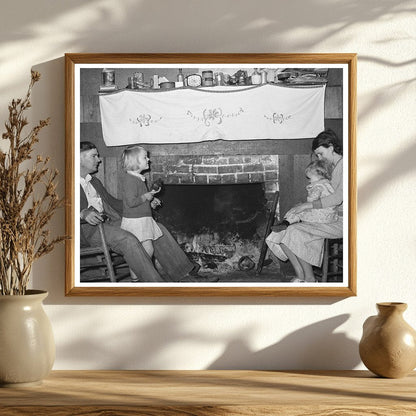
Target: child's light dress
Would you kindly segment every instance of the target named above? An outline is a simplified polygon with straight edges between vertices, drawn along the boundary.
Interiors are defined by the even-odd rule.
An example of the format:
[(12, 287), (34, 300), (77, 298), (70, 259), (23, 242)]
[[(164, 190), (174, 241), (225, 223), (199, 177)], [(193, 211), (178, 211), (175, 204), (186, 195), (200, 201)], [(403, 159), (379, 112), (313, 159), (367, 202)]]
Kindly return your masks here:
[[(312, 209), (308, 209), (296, 215), (289, 215), (284, 218), (290, 223), (293, 223), (301, 221), (311, 223), (329, 223), (336, 222), (338, 218), (337, 207), (327, 207), (329, 208)], [(335, 191), (328, 179), (322, 179), (321, 180), (310, 183), (306, 188), (308, 194), (307, 199), (308, 202), (312, 202), (331, 194)]]

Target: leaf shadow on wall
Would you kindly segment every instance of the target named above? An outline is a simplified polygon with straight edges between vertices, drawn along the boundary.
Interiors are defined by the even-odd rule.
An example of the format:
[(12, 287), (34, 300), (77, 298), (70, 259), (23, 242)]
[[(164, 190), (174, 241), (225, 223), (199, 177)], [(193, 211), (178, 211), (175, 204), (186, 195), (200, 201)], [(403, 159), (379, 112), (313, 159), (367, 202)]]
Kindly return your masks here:
[[(377, 194), (379, 194), (385, 189), (389, 187), (392, 182), (396, 182), (400, 180), (405, 176), (415, 171), (416, 167), (414, 162), (416, 159), (416, 140), (415, 142), (394, 155), (390, 155), (382, 161), (375, 158), (366, 159), (364, 163), (378, 163), (380, 167), (378, 169), (374, 166), (374, 172), (369, 179), (358, 187), (358, 196), (359, 206), (364, 208), (377, 198)], [(359, 108), (358, 119), (358, 126), (371, 122), (375, 112), (379, 112), (392, 105), (392, 96), (396, 102), (404, 95), (409, 93), (409, 89), (414, 88), (416, 77), (412, 76), (390, 85), (389, 88), (381, 87), (368, 94), (372, 96)], [(367, 56), (359, 55), (358, 60), (358, 64), (362, 66), (367, 62), (375, 65), (386, 66), (392, 71), (396, 68), (408, 68), (411, 76), (416, 59), (409, 59), (405, 61), (398, 62), (373, 56)], [(415, 133), (405, 128), (396, 134), (401, 137), (414, 134)], [(396, 137), (378, 137), (379, 142), (394, 140)], [(411, 111), (413, 109), (403, 109), (402, 112)], [(386, 39), (381, 42), (391, 42), (391, 39)], [(357, 147), (360, 144), (358, 136), (357, 139)]]
[(257, 351), (253, 351), (249, 346), (246, 337), (237, 338), (229, 342), (222, 355), (210, 364), (207, 369), (268, 369), (273, 368), (281, 370), (301, 368), (305, 370), (316, 370), (353, 368), (361, 362), (358, 353), (358, 343), (341, 332), (336, 334), (335, 329), (348, 320), (350, 314), (342, 314), (307, 326), (293, 332), (277, 343)]
[[(368, 205), (373, 200), (382, 192), (384, 188), (388, 187), (393, 182), (397, 182), (405, 176), (416, 171), (416, 167), (415, 163), (416, 157), (416, 138), (415, 136), (414, 144), (402, 150), (395, 155), (392, 156), (381, 164), (380, 171), (373, 174), (369, 180), (358, 188), (358, 195), (361, 207)], [(379, 180), (382, 176), (383, 180)], [(391, 217), (395, 217), (393, 213)]]
[[(19, 68), (29, 67), (42, 57), (60, 56), (64, 52), (131, 53), (133, 49), (143, 53), (190, 52), (229, 52), (266, 51), (297, 52), (320, 51), (320, 45), (333, 37), (341, 36), (353, 27), (414, 12), (411, 0), (379, 0), (375, 2), (353, 0), (346, 2), (337, 2), (336, 7), (330, 7), (322, 1), (310, 0), (306, 9), (303, 0), (293, 0), (285, 3), (272, 0), (264, 0), (259, 8), (258, 2), (245, 2), (244, 7), (237, 7), (233, 1), (212, 0), (207, 9), (196, 2), (179, 1), (172, 7), (167, 7), (164, 0), (143, 1), (125, 0), (115, 6), (113, 0), (72, 0), (68, 2), (52, 2), (48, 0), (38, 0), (35, 7), (21, 7), (20, 2), (9, 2), (0, 19), (0, 64), (7, 64), (10, 72), (7, 83), (0, 85), (0, 94), (6, 94), (9, 89), (20, 83), (10, 63), (19, 62)], [(169, 26), (169, 32), (160, 29)]]
[[(116, 369), (121, 370), (162, 368), (172, 366), (172, 356), (178, 357), (173, 365), (192, 368), (196, 362), (199, 368), (211, 370), (235, 369), (280, 370), (321, 370), (353, 368), (360, 363), (358, 351), (358, 343), (343, 332), (334, 332), (350, 318), (350, 314), (343, 314), (311, 324), (293, 332), (274, 344), (256, 351), (249, 347), (253, 328), (244, 324), (239, 328), (239, 334), (219, 336), (194, 327), (190, 328), (181, 317), (181, 311), (175, 316), (169, 313), (142, 322), (138, 316), (135, 327), (118, 320), (117, 329), (108, 338), (108, 329), (117, 324), (109, 314), (105, 328), (100, 321), (101, 314), (90, 313), (88, 322), (77, 318), (77, 314), (83, 315), (82, 309), (71, 313), (57, 312), (56, 320), (60, 322), (60, 327), (73, 334), (70, 342), (65, 342), (65, 336), (57, 336), (57, 348), (60, 365), (76, 361), (81, 369)], [(213, 351), (213, 345), (224, 345), (224, 352)]]
[[(134, 311), (136, 317), (133, 324), (120, 319), (121, 312), (106, 315), (106, 325), (102, 324), (103, 315), (99, 313), (88, 312), (88, 320), (80, 319), (85, 316), (85, 312), (81, 309), (67, 313), (63, 311), (58, 311), (55, 318), (60, 324), (60, 328), (64, 328), (72, 334), (69, 342), (65, 341), (65, 334), (56, 337), (58, 354), (57, 358), (64, 365), (75, 361), (81, 369), (108, 369), (121, 370), (142, 369), (142, 370), (167, 367), (172, 363), (172, 356), (177, 355), (178, 360), (182, 358), (189, 364), (198, 360), (197, 355), (201, 354), (200, 349), (194, 349), (195, 357), (190, 357), (189, 354), (182, 356), (183, 350), (189, 343), (202, 345), (208, 350), (210, 345), (215, 341), (211, 335), (202, 329), (189, 328), (179, 311), (175, 314), (171, 312), (167, 312), (156, 317), (143, 319), (142, 315)], [(128, 311), (126, 316), (131, 316), (132, 311)], [(111, 331), (111, 337), (108, 336)]]

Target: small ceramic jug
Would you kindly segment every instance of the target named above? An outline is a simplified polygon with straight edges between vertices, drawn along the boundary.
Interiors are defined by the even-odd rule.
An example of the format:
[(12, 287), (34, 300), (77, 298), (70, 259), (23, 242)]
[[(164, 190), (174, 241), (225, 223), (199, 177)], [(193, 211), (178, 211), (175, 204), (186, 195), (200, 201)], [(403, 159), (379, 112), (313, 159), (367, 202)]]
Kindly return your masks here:
[(416, 366), (416, 332), (403, 318), (403, 313), (407, 308), (407, 304), (403, 303), (377, 303), (378, 315), (369, 317), (363, 324), (363, 334), (359, 346), (360, 357), (367, 368), (377, 375), (390, 378), (400, 378), (405, 376), (411, 372)]

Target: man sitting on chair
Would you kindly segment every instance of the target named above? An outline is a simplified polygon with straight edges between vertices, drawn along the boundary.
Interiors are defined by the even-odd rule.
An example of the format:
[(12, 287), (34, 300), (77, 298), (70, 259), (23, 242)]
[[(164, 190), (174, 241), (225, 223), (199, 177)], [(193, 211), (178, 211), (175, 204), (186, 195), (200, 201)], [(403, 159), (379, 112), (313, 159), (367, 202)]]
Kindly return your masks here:
[[(102, 243), (97, 225), (102, 222), (108, 246), (115, 252), (122, 255), (133, 273), (143, 282), (165, 282), (154, 266), (150, 258), (134, 235), (120, 228), (122, 207), (122, 201), (115, 198), (109, 194), (99, 179), (93, 176), (98, 170), (101, 160), (96, 146), (92, 142), (85, 141), (80, 143), (80, 217), (82, 221), (81, 228), (83, 238), (92, 246), (98, 246)], [(197, 275), (196, 265), (190, 261), (169, 232), (163, 225), (158, 224), (164, 235), (154, 241), (154, 255), (172, 282), (190, 282), (217, 281), (217, 278), (207, 278)]]

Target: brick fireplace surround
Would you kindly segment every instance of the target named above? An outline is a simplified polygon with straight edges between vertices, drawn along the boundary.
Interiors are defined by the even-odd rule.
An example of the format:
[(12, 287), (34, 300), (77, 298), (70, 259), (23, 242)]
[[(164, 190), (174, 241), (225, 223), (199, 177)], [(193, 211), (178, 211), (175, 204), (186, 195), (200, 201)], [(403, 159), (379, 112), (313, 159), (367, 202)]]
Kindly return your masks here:
[(162, 156), (151, 156), (151, 181), (161, 178), (165, 184), (174, 184), (217, 185), (221, 184), (228, 185), (235, 184), (264, 183), (265, 196), (269, 205), (273, 199), (274, 194), (278, 189), (279, 164), (277, 155), (259, 155), (217, 156), (213, 155), (201, 156), (166, 155)]

